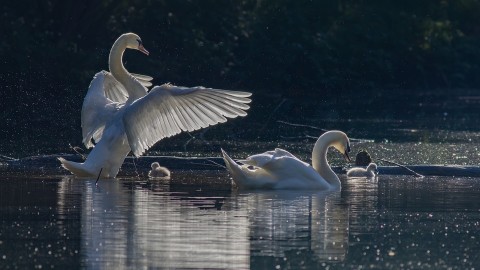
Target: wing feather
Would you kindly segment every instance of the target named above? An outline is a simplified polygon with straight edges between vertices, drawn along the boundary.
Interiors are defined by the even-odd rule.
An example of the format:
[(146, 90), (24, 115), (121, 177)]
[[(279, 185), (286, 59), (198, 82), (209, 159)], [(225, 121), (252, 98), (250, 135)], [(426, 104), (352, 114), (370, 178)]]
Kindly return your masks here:
[(175, 105), (174, 103), (172, 106), (174, 110), (174, 112), (172, 112), (172, 115), (177, 118), (176, 121), (179, 126), (180, 129), (183, 130), (188, 131), (188, 126), (189, 128), (188, 121), (185, 119), (186, 117), (183, 112), (183, 110), (179, 105), (178, 101), (176, 100), (174, 100)]
[(133, 76), (145, 87), (149, 87), (153, 84), (150, 82), (154, 79), (153, 78), (149, 76), (140, 74), (130, 73)]
[(198, 97), (204, 101), (217, 107), (220, 112), (225, 116), (229, 118), (234, 118), (238, 116), (244, 116), (247, 114), (242, 109), (238, 109), (230, 105), (224, 101), (214, 97), (208, 96), (202, 96), (204, 95)]
[(194, 113), (193, 115), (194, 115), (197, 121), (197, 124), (202, 128), (204, 128), (210, 125), (208, 116), (199, 108), (193, 100), (193, 97), (192, 100), (188, 99), (185, 99), (185, 102), (188, 103), (189, 108), (191, 108)]
[(203, 122), (201, 118), (200, 117), (198, 110), (196, 110), (196, 107), (192, 104), (190, 100), (185, 98), (182, 98), (182, 99), (184, 103), (187, 107), (186, 108), (188, 111), (191, 119), (194, 121), (195, 125), (194, 130), (200, 129), (205, 127)]
[(175, 122), (173, 117), (171, 115), (170, 108), (166, 106), (164, 105), (166, 104), (161, 104), (164, 110), (163, 111), (163, 117), (165, 122), (167, 126), (166, 130), (170, 131), (169, 132), (167, 135), (168, 137), (172, 136), (181, 132), (181, 131), (178, 127), (178, 126)]
[[(193, 113), (189, 107), (189, 105), (181, 98), (180, 97), (177, 101), (178, 105), (179, 105), (178, 109), (181, 110), (182, 114), (187, 122), (187, 126), (185, 131), (192, 131), (200, 128), (197, 124), (194, 113)], [(167, 101), (170, 102), (172, 101)]]
[(213, 97), (227, 100), (233, 105), (240, 108), (244, 107), (248, 107), (247, 103), (249, 103), (248, 100), (250, 100), (249, 98), (239, 97), (228, 95), (224, 94), (226, 93), (217, 92), (213, 92), (211, 96)]
[(126, 110), (123, 118), (125, 129), (130, 146), (135, 155), (139, 156), (161, 139), (175, 135), (183, 131), (192, 131), (227, 121), (227, 118), (233, 118), (248, 115), (245, 111), (249, 109), (247, 103), (251, 103), (251, 93), (198, 87), (189, 88), (185, 87), (178, 87), (167, 84), (160, 86), (156, 86), (145, 96), (132, 103)]
[(186, 122), (186, 125), (184, 131), (194, 131), (194, 130), (199, 128), (196, 124), (189, 112), (190, 111), (181, 98), (177, 99), (179, 100), (175, 100), (177, 103), (178, 107), (176, 107), (181, 113), (183, 117)]
[[(304, 163), (304, 162), (299, 159), (289, 152), (280, 148), (275, 148), (275, 151), (269, 151), (259, 154), (253, 155), (248, 157), (244, 160), (238, 160), (238, 162), (248, 165), (250, 165), (262, 168), (268, 170), (277, 162), (279, 162), (279, 160), (290, 159), (298, 160), (300, 162)], [(305, 163), (306, 166), (309, 165)]]
[(115, 78), (111, 73), (104, 71), (102, 71), (104, 75), (103, 90), (103, 96), (104, 96), (108, 99), (114, 102), (123, 103), (125, 103), (129, 96), (127, 91), (123, 85), (115, 79)]
[(92, 139), (96, 142), (101, 140), (106, 123), (112, 119), (121, 106), (121, 103), (128, 99), (128, 95), (125, 89), (109, 72), (101, 71), (96, 74), (91, 82), (82, 106), (81, 119), (82, 135), (83, 139), (82, 141), (87, 148), (93, 147)]
[(194, 101), (197, 105), (208, 117), (212, 122), (210, 124), (212, 125), (218, 123), (222, 123), (226, 121), (226, 119), (214, 109), (211, 109), (206, 106), (208, 104), (202, 104), (202, 100), (197, 98), (193, 98)]
[(207, 107), (205, 108), (211, 112), (211, 113), (216, 115), (217, 117), (217, 121), (221, 123), (223, 123), (227, 121), (227, 120), (224, 116), (224, 111), (220, 108), (214, 104), (212, 104), (208, 102), (204, 102), (204, 99), (200, 98), (202, 97), (197, 97), (195, 100), (201, 104), (201, 105)]

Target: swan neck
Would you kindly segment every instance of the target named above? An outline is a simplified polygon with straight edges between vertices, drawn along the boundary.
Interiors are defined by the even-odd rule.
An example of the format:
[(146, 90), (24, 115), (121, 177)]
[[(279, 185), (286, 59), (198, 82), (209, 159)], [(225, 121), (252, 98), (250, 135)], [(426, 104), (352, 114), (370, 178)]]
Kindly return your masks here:
[(126, 48), (126, 46), (124, 42), (119, 38), (114, 44), (111, 49), (109, 57), (109, 68), (113, 76), (121, 83), (125, 86), (128, 82), (128, 79), (130, 76), (129, 72), (126, 70), (122, 62), (124, 52)]
[(146, 95), (148, 90), (132, 75), (126, 70), (124, 66), (122, 61), (123, 55), (127, 47), (126, 43), (122, 35), (119, 39), (117, 39), (111, 49), (109, 57), (109, 67), (110, 71), (115, 78), (119, 82), (123, 85), (128, 93), (128, 99), (127, 103), (132, 102)]
[(338, 177), (335, 173), (331, 168), (328, 162), (327, 158), (328, 148), (332, 145), (333, 141), (328, 139), (321, 136), (316, 142), (312, 154), (312, 165), (314, 169), (318, 172), (320, 176), (324, 179), (331, 185), (334, 187), (340, 186), (340, 181)]

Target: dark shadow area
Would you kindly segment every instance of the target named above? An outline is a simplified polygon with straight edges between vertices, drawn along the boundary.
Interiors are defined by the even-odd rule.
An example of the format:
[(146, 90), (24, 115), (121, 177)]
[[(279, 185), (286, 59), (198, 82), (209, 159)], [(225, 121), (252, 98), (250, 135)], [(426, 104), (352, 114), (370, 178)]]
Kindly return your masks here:
[[(3, 4), (0, 16), (0, 29), (3, 34), (0, 43), (0, 83), (2, 90), (0, 128), (3, 142), (0, 146), (0, 153), (17, 157), (69, 151), (68, 144), (81, 145), (80, 110), (89, 83), (96, 72), (107, 68), (108, 53), (113, 42), (121, 33), (132, 31), (140, 35), (151, 54), (147, 57), (137, 52), (127, 52), (124, 59), (126, 67), (133, 72), (154, 76), (154, 84), (169, 83), (190, 86), (200, 85), (235, 90), (247, 90), (254, 93), (252, 107), (247, 118), (239, 119), (194, 135), (211, 140), (277, 140), (300, 135), (288, 135), (276, 121), (280, 120), (345, 130), (355, 137), (378, 139), (391, 138), (371, 131), (391, 128), (410, 129), (478, 130), (478, 119), (480, 59), (480, 3), (474, 0), (456, 1), (407, 1), (395, 2), (373, 1), (269, 1), (136, 1), (94, 1), (70, 2), (52, 0), (39, 3), (22, 0)], [(190, 137), (186, 134), (159, 146), (163, 150), (182, 151)], [(403, 140), (400, 135), (392, 139)]]

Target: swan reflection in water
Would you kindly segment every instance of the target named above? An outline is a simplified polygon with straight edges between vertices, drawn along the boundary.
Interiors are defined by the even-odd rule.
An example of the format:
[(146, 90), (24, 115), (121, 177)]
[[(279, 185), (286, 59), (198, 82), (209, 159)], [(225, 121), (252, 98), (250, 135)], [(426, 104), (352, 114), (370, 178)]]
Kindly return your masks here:
[(341, 203), (339, 192), (327, 193), (284, 192), (277, 192), (250, 193), (248, 199), (250, 226), (250, 243), (252, 255), (252, 263), (261, 265), (263, 260), (268, 257), (283, 258), (280, 262), (300, 258), (307, 262), (313, 263), (343, 261), (348, 251), (349, 221), (348, 206)]
[(80, 235), (82, 263), (86, 266), (96, 268), (133, 268), (133, 269), (162, 267), (169, 268), (206, 268), (245, 269), (249, 267), (249, 229), (245, 206), (225, 199), (230, 194), (231, 190), (212, 190), (195, 191), (201, 188), (182, 185), (171, 185), (169, 181), (142, 182), (130, 179), (110, 180), (100, 180), (95, 187), (95, 180), (72, 180), (64, 178), (59, 187), (59, 208), (70, 209), (74, 205), (68, 205), (72, 193), (81, 196), (80, 206), (81, 210), (80, 218), (82, 226)]
[[(81, 223), (80, 238), (82, 265), (90, 267), (125, 267), (208, 268), (241, 269), (253, 268), (257, 265), (263, 265), (272, 258), (287, 258), (293, 253), (298, 257), (304, 255), (315, 263), (344, 260), (348, 249), (348, 230), (349, 223), (348, 206), (340, 202), (340, 193), (276, 192), (257, 192), (232, 194), (230, 183), (226, 186), (214, 187), (185, 185), (194, 175), (185, 173), (177, 173), (176, 181), (150, 182), (127, 179), (99, 181), (96, 187), (94, 179), (82, 181), (66, 177), (59, 183), (58, 204), (59, 212), (68, 212), (75, 208)], [(218, 173), (214, 176), (202, 176), (212, 182), (226, 180), (226, 175), (219, 178)]]

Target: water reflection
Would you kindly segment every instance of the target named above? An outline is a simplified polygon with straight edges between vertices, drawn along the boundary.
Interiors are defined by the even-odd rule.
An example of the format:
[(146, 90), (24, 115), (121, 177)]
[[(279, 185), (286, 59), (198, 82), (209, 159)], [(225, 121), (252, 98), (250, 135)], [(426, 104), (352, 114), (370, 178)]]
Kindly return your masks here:
[[(257, 193), (231, 194), (230, 189), (194, 187), (166, 182), (147, 182), (126, 180), (114, 181), (99, 181), (96, 187), (94, 181), (81, 181), (64, 178), (58, 185), (58, 214), (63, 215), (72, 209), (81, 209), (81, 244), (82, 264), (87, 267), (130, 268), (158, 267), (173, 268), (206, 268), (239, 269), (256, 268), (273, 257), (289, 263), (288, 257), (304, 253), (313, 261), (344, 261), (348, 248), (348, 206), (341, 203), (340, 193), (263, 192)], [(81, 196), (80, 202), (77, 195)]]
[(344, 194), (347, 204), (351, 205), (350, 214), (351, 219), (350, 228), (350, 244), (348, 265), (353, 268), (372, 263), (380, 268), (403, 268), (414, 269), (430, 267), (435, 269), (444, 268), (454, 268), (465, 269), (478, 266), (480, 262), (479, 249), (480, 251), (480, 240), (478, 236), (480, 232), (480, 201), (478, 197), (480, 193), (480, 183), (478, 179), (442, 177), (415, 178), (410, 176), (403, 177), (381, 176), (378, 182), (363, 180), (352, 181), (346, 182)]
[[(197, 192), (192, 196), (173, 185), (162, 183), (133, 182), (128, 180), (112, 181), (98, 181), (97, 187), (94, 181), (74, 182), (68, 193), (82, 194), (81, 209), (81, 218), (82, 228), (81, 233), (82, 261), (87, 267), (100, 268), (149, 268), (154, 267), (177, 268), (207, 268), (244, 269), (249, 267), (248, 221), (244, 205), (224, 201), (224, 197), (203, 196)], [(59, 185), (64, 186), (72, 182), (65, 178)], [(59, 192), (59, 202), (66, 196)], [(66, 191), (62, 188), (58, 191)]]
[(348, 229), (349, 225), (348, 206), (341, 203), (340, 193), (312, 193), (285, 191), (279, 192), (249, 193), (247, 197), (251, 232), (250, 237), (252, 257), (252, 269), (261, 268), (266, 261), (276, 262), (279, 267), (284, 267), (292, 264), (292, 261), (300, 258), (314, 262), (337, 261), (344, 261), (348, 248)]
[(85, 180), (49, 178), (2, 178), (0, 184), (0, 269), (17, 268), (68, 268), (73, 265), (83, 268), (158, 268), (275, 269), (359, 268), (366, 265), (376, 268), (470, 268), (480, 264), (480, 199), (480, 183), (478, 179), (437, 177), (418, 179), (411, 177), (380, 176), (378, 181), (363, 179), (342, 179), (342, 191), (334, 193), (300, 192), (232, 192), (231, 184), (225, 172), (178, 172), (171, 181), (149, 181), (142, 179), (101, 180), (96, 187), (95, 179)]

